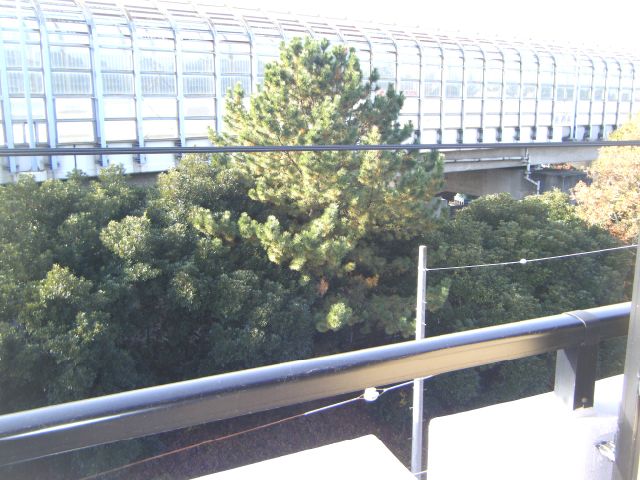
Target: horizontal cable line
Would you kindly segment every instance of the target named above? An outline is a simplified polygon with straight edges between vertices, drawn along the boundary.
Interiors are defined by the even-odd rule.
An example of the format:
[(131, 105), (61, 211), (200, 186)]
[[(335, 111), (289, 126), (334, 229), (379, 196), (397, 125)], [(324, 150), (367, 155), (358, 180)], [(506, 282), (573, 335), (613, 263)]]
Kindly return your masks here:
[(426, 268), (425, 271), (441, 271), (478, 268), (486, 267), (499, 266), (514, 265), (518, 264), (525, 265), (529, 263), (539, 262), (574, 257), (583, 256), (613, 251), (633, 248), (639, 246), (635, 244), (589, 251), (553, 256), (530, 259), (523, 258), (519, 260), (515, 261), (500, 262), (496, 263), (478, 264), (444, 267)]
[[(182, 447), (153, 456), (136, 461), (98, 473), (83, 477), (79, 480), (91, 480), (95, 479), (140, 465), (199, 447), (223, 441), (245, 434), (261, 430), (266, 428), (284, 423), (292, 420), (319, 413), (350, 404), (361, 400), (374, 401), (382, 395), (388, 392), (415, 383), (412, 380), (384, 388), (374, 388), (378, 395), (371, 400), (367, 400), (364, 393), (350, 399), (322, 407), (297, 414), (244, 430)], [(429, 376), (421, 378), (424, 380), (433, 377)]]
[(621, 141), (544, 142), (460, 144), (376, 144), (366, 145), (362, 144), (352, 145), (271, 145), (249, 146), (214, 146), (186, 147), (182, 146), (166, 147), (85, 147), (78, 148), (70, 147), (4, 148), (0, 148), (0, 157), (21, 156), (107, 155), (142, 154), (233, 153), (287, 152), (298, 151), (306, 152), (327, 151), (377, 151), (400, 150), (450, 150), (524, 148), (530, 149), (551, 147), (555, 148), (590, 147), (640, 146), (640, 140)]

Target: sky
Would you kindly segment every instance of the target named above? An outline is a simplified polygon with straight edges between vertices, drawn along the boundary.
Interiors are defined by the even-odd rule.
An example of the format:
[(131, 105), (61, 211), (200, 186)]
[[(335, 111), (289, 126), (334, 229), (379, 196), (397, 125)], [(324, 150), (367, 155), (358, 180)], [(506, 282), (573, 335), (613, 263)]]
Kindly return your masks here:
[(341, 18), (365, 20), (410, 26), (435, 27), (451, 32), (494, 34), (508, 38), (513, 37), (562, 42), (568, 39), (593, 47), (604, 46), (634, 51), (640, 55), (640, 0), (489, 0), (401, 0), (397, 1), (333, 0), (240, 0), (224, 1), (229, 6), (247, 7), (275, 11), (285, 11)]

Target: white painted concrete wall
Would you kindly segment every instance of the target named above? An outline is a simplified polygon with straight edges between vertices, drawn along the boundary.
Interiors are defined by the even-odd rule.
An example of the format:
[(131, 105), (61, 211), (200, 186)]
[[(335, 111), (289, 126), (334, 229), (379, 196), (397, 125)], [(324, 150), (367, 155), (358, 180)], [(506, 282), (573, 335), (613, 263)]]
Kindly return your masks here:
[(610, 480), (612, 464), (599, 453), (595, 446), (599, 442), (613, 439), (616, 430), (618, 409), (621, 396), (623, 376), (616, 376), (596, 382), (595, 403), (593, 408), (570, 411), (551, 393), (435, 419), (431, 421), (429, 428), (428, 465), (428, 480), (488, 479), (500, 480)]
[(338, 480), (342, 479), (355, 480), (415, 480), (415, 478), (374, 434), (354, 439), (344, 441), (272, 459), (254, 464), (202, 477), (196, 480)]

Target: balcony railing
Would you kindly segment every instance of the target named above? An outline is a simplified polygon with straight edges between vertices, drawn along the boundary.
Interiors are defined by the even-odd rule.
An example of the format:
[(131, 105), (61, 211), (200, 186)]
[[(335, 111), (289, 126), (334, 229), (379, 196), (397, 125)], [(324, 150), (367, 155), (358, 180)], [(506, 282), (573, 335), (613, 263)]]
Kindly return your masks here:
[(558, 351), (556, 391), (571, 407), (592, 405), (595, 376), (595, 355), (599, 340), (627, 334), (630, 303), (617, 304), (456, 333), (329, 356), (274, 365), (126, 392), (0, 416), (0, 466), (121, 440), (130, 439), (361, 390), (367, 387), (385, 385), (491, 363)]

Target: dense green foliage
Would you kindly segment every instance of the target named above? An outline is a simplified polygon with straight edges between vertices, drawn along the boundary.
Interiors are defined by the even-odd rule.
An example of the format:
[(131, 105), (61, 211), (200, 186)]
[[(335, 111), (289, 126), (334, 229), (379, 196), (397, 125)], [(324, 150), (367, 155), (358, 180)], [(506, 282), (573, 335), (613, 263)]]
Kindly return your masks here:
[[(439, 282), (444, 277), (451, 281), (447, 299), (440, 310), (430, 313), (427, 330), (433, 335), (494, 325), (624, 301), (628, 293), (626, 281), (633, 256), (629, 251), (506, 266), (429, 273), (429, 281)], [(504, 194), (484, 197), (475, 201), (430, 236), (427, 243), (430, 247), (430, 266), (483, 264), (553, 256), (615, 246), (619, 243), (605, 231), (588, 225), (580, 219), (566, 196), (556, 191), (540, 196), (533, 196), (517, 202)], [(434, 380), (433, 396), (441, 406), (450, 408), (493, 403), (551, 390), (553, 366), (548, 357), (535, 357), (516, 362), (506, 362)], [(613, 361), (608, 351), (608, 367), (615, 369)]]
[(306, 297), (288, 273), (267, 260), (245, 241), (238, 244), (217, 236), (202, 236), (196, 212), (204, 207), (209, 212), (247, 211), (250, 200), (242, 195), (236, 178), (201, 161), (185, 161), (180, 168), (160, 177), (157, 187), (145, 192), (127, 184), (124, 176), (117, 169), (104, 171), (99, 180), (90, 182), (76, 176), (65, 182), (51, 181), (38, 185), (28, 177), (0, 189), (0, 410), (5, 411), (70, 400), (146, 385), (156, 384), (300, 357), (310, 353), (312, 334)]

